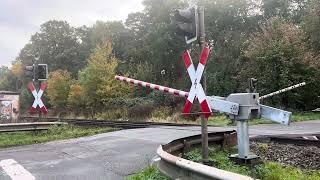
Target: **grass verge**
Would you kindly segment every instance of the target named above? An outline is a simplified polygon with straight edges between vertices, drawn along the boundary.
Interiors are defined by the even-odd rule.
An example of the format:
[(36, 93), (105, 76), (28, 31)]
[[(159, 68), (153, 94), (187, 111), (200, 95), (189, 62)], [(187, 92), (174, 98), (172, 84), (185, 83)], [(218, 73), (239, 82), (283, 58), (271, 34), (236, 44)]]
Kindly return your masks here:
[(149, 166), (149, 167), (145, 169), (139, 173), (134, 175), (127, 178), (126, 180), (170, 180), (170, 179), (160, 173), (160, 171), (154, 166)]
[(312, 120), (320, 120), (320, 113), (318, 112), (319, 113), (315, 112), (308, 112), (306, 113), (293, 113), (292, 121), (295, 122), (305, 121)]
[[(228, 156), (231, 154), (236, 153), (236, 149), (226, 150), (222, 150), (218, 147), (211, 147), (209, 150), (209, 159), (213, 162), (215, 167), (225, 170), (244, 175), (250, 176), (258, 179), (267, 180), (313, 180), (320, 179), (320, 171), (303, 170), (290, 166), (285, 166), (278, 163), (272, 162), (266, 162), (262, 164), (252, 167), (238, 165), (233, 162), (229, 160)], [(201, 160), (201, 149), (196, 149), (188, 153), (187, 153), (185, 158), (193, 161), (200, 162)]]
[[(208, 125), (224, 127), (222, 126), (231, 126), (236, 125), (236, 122), (231, 121), (229, 118), (224, 115), (216, 115), (209, 118)], [(249, 123), (250, 125), (267, 124), (271, 124), (276, 123), (270, 120), (264, 119), (252, 119), (254, 120), (250, 120)], [(199, 123), (201, 123), (200, 120)]]
[(0, 148), (4, 148), (14, 146), (32, 144), (37, 143), (41, 143), (56, 140), (60, 140), (74, 138), (102, 133), (105, 133), (117, 130), (118, 129), (112, 128), (82, 128), (74, 126), (66, 125), (62, 125), (64, 126), (52, 126), (49, 130), (45, 131), (33, 132), (19, 132), (5, 133), (1, 133), (0, 138)]

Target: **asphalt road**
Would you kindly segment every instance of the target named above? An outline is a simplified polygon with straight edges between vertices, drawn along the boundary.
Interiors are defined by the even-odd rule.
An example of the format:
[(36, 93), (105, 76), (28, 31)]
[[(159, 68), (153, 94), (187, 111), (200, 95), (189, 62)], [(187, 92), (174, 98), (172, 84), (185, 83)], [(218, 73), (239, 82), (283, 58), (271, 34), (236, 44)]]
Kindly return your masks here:
[[(41, 144), (23, 146), (4, 149), (0, 150), (0, 180), (30, 180), (34, 179), (45, 180), (60, 180), (64, 179), (71, 180), (93, 180), (97, 179), (112, 180), (117, 180), (122, 179), (139, 171), (149, 165), (152, 159), (156, 154), (156, 150), (159, 145), (167, 143), (175, 139), (200, 133), (200, 127), (167, 127), (162, 127), (125, 130), (92, 136), (69, 140), (58, 141)], [(288, 134), (313, 133), (320, 133), (320, 121), (308, 121), (310, 122), (295, 123), (288, 127), (275, 124), (250, 126), (250, 136), (263, 135)], [(234, 129), (234, 127), (223, 128), (215, 127), (210, 127), (208, 131), (221, 131)]]

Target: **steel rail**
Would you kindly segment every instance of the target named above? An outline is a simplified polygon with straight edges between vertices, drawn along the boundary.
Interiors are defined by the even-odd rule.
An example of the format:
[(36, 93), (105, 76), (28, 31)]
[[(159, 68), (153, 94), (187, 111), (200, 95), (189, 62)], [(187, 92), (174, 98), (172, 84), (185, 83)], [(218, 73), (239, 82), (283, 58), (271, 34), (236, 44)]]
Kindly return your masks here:
[(320, 140), (318, 139), (320, 136), (315, 136), (314, 135), (315, 139), (309, 139), (297, 138), (281, 137), (271, 137), (270, 140), (271, 142), (275, 142), (279, 143), (288, 144), (303, 145), (310, 146), (315, 146), (320, 147)]
[[(112, 127), (128, 129), (137, 128), (143, 128), (155, 126), (177, 126), (182, 127), (199, 126), (201, 125), (193, 124), (184, 124), (168, 123), (148, 122), (121, 121), (111, 120), (98, 120), (78, 119), (72, 119), (52, 118), (41, 118), (46, 121), (59, 122), (65, 122), (69, 124), (85, 127), (103, 126), (108, 127)], [(22, 117), (19, 119), (27, 121), (33, 121), (33, 122), (38, 120), (37, 117)]]
[(14, 123), (4, 124), (0, 124), (0, 133), (5, 132), (9, 132), (26, 131), (33, 131), (48, 130), (51, 126), (56, 125), (65, 125), (68, 123), (60, 122), (34, 122), (32, 123)]
[[(160, 157), (153, 160), (163, 174), (173, 179), (178, 179), (191, 180), (195, 179), (200, 180), (207, 180), (211, 179), (220, 180), (252, 180), (252, 178), (250, 177), (226, 171), (191, 161), (182, 158), (184, 153), (189, 150), (190, 147), (195, 146), (201, 146), (201, 134), (196, 136), (192, 136), (175, 140), (165, 145), (161, 145), (157, 150), (157, 155)], [(223, 146), (234, 146), (236, 143), (236, 131), (227, 131), (221, 132), (209, 133), (209, 144), (219, 144)]]
[(274, 135), (268, 135), (256, 136), (252, 138), (250, 138), (252, 141), (268, 143), (273, 142), (281, 144), (289, 144), (301, 146), (315, 146), (320, 147), (320, 134), (312, 134), (308, 133), (306, 134), (292, 134)]

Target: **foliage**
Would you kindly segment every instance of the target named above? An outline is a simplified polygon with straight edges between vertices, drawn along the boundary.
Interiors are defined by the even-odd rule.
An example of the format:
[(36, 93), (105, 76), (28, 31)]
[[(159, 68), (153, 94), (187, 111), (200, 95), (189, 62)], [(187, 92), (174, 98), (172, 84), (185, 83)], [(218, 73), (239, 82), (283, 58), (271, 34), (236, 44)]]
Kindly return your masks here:
[(22, 63), (18, 62), (14, 64), (13, 64), (11, 68), (12, 73), (17, 79), (22, 80), (23, 78), (24, 73), (23, 68), (23, 67)]
[(105, 45), (97, 47), (93, 53), (90, 57), (88, 66), (81, 72), (80, 83), (83, 89), (86, 99), (87, 105), (95, 110), (99, 108), (100, 111), (104, 105), (112, 105), (112, 100), (121, 97), (127, 97), (131, 90), (129, 86), (124, 86), (124, 84), (115, 81), (116, 68), (118, 67), (118, 61), (112, 53), (112, 47), (111, 43), (106, 43)]
[(316, 0), (310, 0), (310, 2), (308, 5), (308, 9), (306, 15), (304, 16), (303, 27), (303, 28), (305, 32), (307, 41), (309, 42), (309, 46), (312, 48), (315, 53), (320, 54), (319, 52), (320, 50), (320, 34), (319, 30), (320, 26), (320, 5), (318, 1)]
[(97, 114), (96, 116), (98, 119), (109, 120), (126, 119), (128, 118), (128, 113), (127, 109), (119, 109), (121, 108), (118, 109), (106, 110), (102, 112)]
[(164, 119), (171, 115), (172, 115), (172, 110), (170, 108), (166, 107), (159, 107), (157, 108), (153, 111), (151, 116), (157, 118)]
[(114, 48), (113, 49), (113, 53), (114, 53), (116, 57), (122, 57), (125, 50), (124, 47), (125, 42), (126, 44), (126, 38), (128, 37), (128, 33), (123, 24), (121, 21), (112, 21), (108, 22), (98, 21), (92, 26), (90, 33), (90, 37), (91, 43), (93, 47), (99, 46), (103, 46), (106, 42), (110, 42)]
[(8, 67), (4, 66), (0, 66), (0, 90), (7, 91), (15, 91), (16, 89), (16, 79), (12, 73), (9, 69)]
[(68, 96), (70, 91), (71, 81), (71, 76), (69, 72), (60, 70), (56, 70), (58, 71), (55, 71), (50, 74), (50, 78), (48, 81), (48, 86), (47, 95), (49, 99), (51, 105), (56, 109), (61, 111), (64, 110), (67, 104), (68, 100)]
[(132, 105), (128, 108), (128, 117), (134, 119), (138, 120), (139, 119), (146, 118), (150, 117), (152, 113), (156, 106), (155, 107), (155, 103), (152, 99), (144, 98), (134, 98), (133, 101)]
[[(319, 78), (316, 65), (313, 64), (320, 61), (308, 50), (301, 34), (297, 27), (278, 18), (271, 18), (265, 25), (261, 27), (261, 32), (253, 34), (245, 54), (246, 58), (244, 66), (238, 76), (239, 81), (244, 82), (242, 86), (246, 88), (247, 84), (244, 84), (248, 78), (253, 77), (257, 78), (259, 81), (259, 91), (261, 94), (265, 94), (302, 82), (306, 82), (311, 83), (305, 90), (313, 89), (312, 93), (310, 92), (303, 91), (298, 94), (292, 91), (276, 97), (272, 99), (271, 103), (283, 106), (289, 106), (293, 108), (308, 109), (313, 108), (315, 101), (312, 101), (320, 92), (315, 88), (319, 85), (312, 83), (319, 81)], [(308, 98), (309, 102), (305, 102)]]
[(86, 59), (89, 55), (90, 49), (85, 37), (86, 33), (82, 33), (85, 27), (75, 28), (69, 25), (66, 21), (61, 21), (51, 20), (41, 25), (40, 31), (36, 33), (31, 37), (30, 41), (20, 52), (19, 56), (17, 57), (17, 61), (22, 62), (23, 65), (31, 65), (34, 61), (38, 62), (45, 63), (49, 64), (50, 70), (54, 71), (60, 69), (69, 71), (74, 76), (76, 75), (79, 69), (83, 68), (86, 64)]
[(210, 1), (205, 1), (203, 2), (206, 14), (206, 35), (208, 43), (213, 47), (207, 67), (208, 70), (206, 75), (208, 87), (207, 88), (208, 94), (222, 96), (226, 96), (231, 93), (238, 91), (239, 82), (234, 78), (240, 70), (243, 51), (243, 43), (247, 40), (251, 33), (256, 31), (258, 22), (262, 18), (258, 15), (254, 16), (250, 16), (250, 1), (244, 0), (235, 1), (231, 0), (218, 0), (213, 3)]
[(47, 131), (43, 131), (35, 133), (33, 132), (20, 132), (6, 133), (2, 133), (0, 139), (0, 148), (10, 147), (13, 146), (30, 144), (47, 142), (49, 141), (67, 139), (80, 137), (84, 136), (88, 136), (96, 134), (111, 132), (116, 130), (118, 129), (108, 128), (81, 128), (73, 126), (68, 125), (65, 125), (61, 126), (53, 126)]
[(149, 167), (145, 169), (141, 172), (135, 175), (129, 177), (125, 180), (169, 180), (169, 178), (168, 178), (163, 175), (161, 175), (160, 171), (154, 166), (149, 166)]
[(70, 88), (67, 100), (67, 104), (69, 109), (74, 112), (79, 113), (85, 109), (86, 105), (86, 100), (84, 91), (81, 85), (77, 83), (70, 85)]
[[(21, 91), (20, 94), (20, 112), (29, 111), (30, 107), (31, 107), (34, 100), (34, 98), (32, 94), (28, 88), (27, 86), (23, 86), (20, 91)], [(47, 104), (45, 104), (47, 108)]]
[[(155, 105), (164, 106), (169, 106), (171, 110), (180, 109), (184, 103), (183, 99), (146, 90), (142, 88), (132, 88), (123, 83), (114, 81), (114, 75), (119, 74), (162, 85), (184, 90), (189, 90), (191, 84), (186, 72), (182, 58), (183, 51), (190, 49), (196, 65), (198, 61), (200, 48), (197, 42), (190, 45), (186, 45), (183, 37), (179, 35), (175, 28), (175, 24), (171, 22), (174, 10), (185, 8), (192, 4), (197, 4), (205, 7), (205, 17), (206, 39), (210, 47), (213, 47), (206, 70), (207, 88), (207, 94), (212, 95), (225, 96), (235, 92), (244, 92), (247, 87), (247, 78), (253, 77), (258, 79), (258, 93), (265, 94), (304, 81), (308, 82), (307, 86), (274, 97), (262, 103), (289, 108), (295, 110), (307, 110), (314, 109), (320, 106), (320, 100), (314, 97), (319, 96), (320, 58), (319, 12), (320, 6), (317, 0), (214, 0), (143, 0), (144, 10), (129, 14), (125, 22), (117, 21), (102, 21), (98, 20), (91, 26), (72, 27), (67, 21), (50, 20), (42, 24), (39, 31), (32, 35), (29, 42), (23, 47), (10, 70), (1, 66), (0, 90), (20, 90), (22, 94), (21, 107), (26, 107), (33, 102), (26, 89), (28, 82), (32, 80), (26, 77), (22, 70), (24, 66), (36, 63), (47, 63), (50, 71), (63, 70), (69, 71), (72, 79), (71, 91), (67, 94), (69, 111), (93, 116), (104, 113), (111, 117), (111, 111), (128, 108), (128, 118), (139, 116), (150, 117)], [(229, 123), (221, 119), (216, 121), (219, 126)], [(148, 102), (142, 103), (142, 99)], [(58, 107), (52, 104), (54, 108)]]

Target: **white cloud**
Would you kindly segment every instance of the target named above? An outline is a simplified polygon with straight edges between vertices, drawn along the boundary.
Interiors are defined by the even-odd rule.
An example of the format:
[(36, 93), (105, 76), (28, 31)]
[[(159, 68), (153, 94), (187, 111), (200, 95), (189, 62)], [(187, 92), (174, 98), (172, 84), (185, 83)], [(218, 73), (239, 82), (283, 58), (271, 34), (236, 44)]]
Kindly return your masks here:
[(91, 25), (98, 20), (106, 21), (109, 20), (125, 20), (129, 13), (139, 11), (143, 9), (142, 0), (84, 0), (56, 0), (52, 1), (48, 0), (47, 1), (29, 0), (1, 0), (0, 5), (0, 32), (1, 36), (0, 41), (0, 64), (9, 65), (15, 58), (18, 54), (20, 49), (29, 41), (31, 35), (38, 31), (41, 24), (52, 19), (68, 21), (72, 26)]

